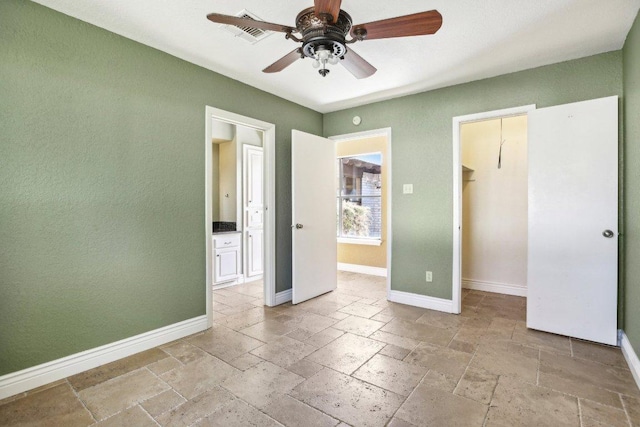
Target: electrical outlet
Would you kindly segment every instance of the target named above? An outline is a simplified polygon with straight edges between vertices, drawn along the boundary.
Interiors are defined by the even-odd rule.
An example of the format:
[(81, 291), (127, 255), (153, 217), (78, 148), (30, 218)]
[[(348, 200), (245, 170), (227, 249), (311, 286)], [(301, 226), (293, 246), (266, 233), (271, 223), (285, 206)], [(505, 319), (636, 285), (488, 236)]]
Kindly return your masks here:
[(432, 282), (433, 277), (432, 276), (432, 272), (430, 271), (426, 271), (426, 282)]
[(403, 184), (403, 194), (413, 194), (413, 184)]

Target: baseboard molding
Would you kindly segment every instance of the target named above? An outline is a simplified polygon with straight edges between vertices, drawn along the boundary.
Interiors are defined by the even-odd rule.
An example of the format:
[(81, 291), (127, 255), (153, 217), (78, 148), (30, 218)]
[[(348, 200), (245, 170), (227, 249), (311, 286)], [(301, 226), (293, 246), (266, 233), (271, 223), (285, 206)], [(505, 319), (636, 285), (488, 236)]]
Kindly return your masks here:
[(526, 297), (527, 295), (527, 287), (523, 285), (508, 284), (475, 280), (467, 279), (462, 279), (462, 287), (468, 289), (476, 290), (495, 293)]
[(440, 311), (448, 313), (453, 313), (453, 301), (439, 298), (392, 290), (388, 292), (388, 300), (393, 302)]
[(387, 268), (374, 267), (362, 265), (342, 263), (337, 263), (337, 270), (344, 271), (371, 275), (383, 277), (387, 277)]
[(621, 346), (622, 352), (627, 362), (638, 387), (640, 388), (640, 360), (624, 331), (622, 331)]
[(161, 345), (207, 329), (207, 316), (203, 315), (128, 338), (39, 365), (6, 375), (0, 377), (0, 400), (82, 372)]
[(290, 301), (292, 300), (292, 289), (289, 289), (284, 291), (276, 293), (276, 306)]

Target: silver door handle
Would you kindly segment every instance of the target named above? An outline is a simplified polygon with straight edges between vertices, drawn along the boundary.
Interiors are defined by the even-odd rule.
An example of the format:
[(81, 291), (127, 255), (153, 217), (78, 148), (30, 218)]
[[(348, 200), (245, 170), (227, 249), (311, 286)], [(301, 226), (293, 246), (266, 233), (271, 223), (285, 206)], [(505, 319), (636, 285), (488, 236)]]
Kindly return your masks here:
[(612, 238), (614, 236), (614, 232), (612, 230), (608, 230), (608, 229), (603, 231), (602, 235), (607, 238)]
[(296, 230), (297, 229), (302, 229), (303, 227), (303, 225), (298, 223), (295, 225)]

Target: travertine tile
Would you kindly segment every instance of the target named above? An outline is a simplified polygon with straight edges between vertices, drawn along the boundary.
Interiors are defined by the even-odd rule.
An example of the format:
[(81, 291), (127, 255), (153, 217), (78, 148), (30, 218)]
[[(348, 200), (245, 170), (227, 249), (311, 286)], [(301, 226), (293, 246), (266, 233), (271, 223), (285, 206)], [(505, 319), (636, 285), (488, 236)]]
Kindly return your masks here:
[(267, 316), (265, 309), (262, 307), (253, 307), (253, 308), (234, 314), (228, 315), (224, 318), (216, 321), (216, 323), (236, 331), (240, 331), (265, 320)]
[(623, 395), (621, 396), (623, 403), (623, 405), (628, 415), (630, 421), (633, 427), (640, 426), (640, 398), (637, 398)]
[(413, 322), (422, 316), (427, 310), (422, 308), (416, 307), (395, 303), (390, 303), (380, 314)]
[(584, 427), (588, 425), (605, 425), (615, 427), (628, 427), (629, 423), (627, 416), (624, 410), (611, 407), (587, 400), (583, 399), (579, 399), (580, 408)]
[(465, 342), (463, 341), (458, 341), (454, 339), (449, 343), (448, 348), (458, 351), (459, 351), (471, 354), (475, 353), (476, 347), (477, 349), (477, 344)]
[(142, 427), (157, 427), (156, 422), (139, 406), (134, 406), (100, 422), (95, 425), (97, 427), (127, 427), (131, 426)]
[(267, 361), (248, 369), (239, 375), (228, 379), (221, 384), (221, 386), (250, 404), (260, 409), (264, 409), (269, 402), (274, 399), (280, 398), (304, 380), (304, 378)]
[(384, 308), (361, 303), (362, 302), (358, 301), (339, 309), (340, 312), (346, 313), (355, 316), (366, 318), (370, 318), (384, 310)]
[(478, 348), (470, 364), (471, 367), (479, 368), (494, 374), (515, 377), (523, 381), (535, 384), (537, 380), (539, 350), (508, 341), (504, 341), (500, 343), (481, 344)]
[(589, 360), (617, 367), (624, 369), (628, 369), (628, 366), (620, 348), (603, 345), (575, 339), (571, 339), (572, 353), (573, 357)]
[(448, 393), (453, 393), (456, 387), (459, 382), (460, 378), (459, 376), (453, 376), (444, 374), (431, 369), (427, 373), (422, 382), (423, 385), (439, 389)]
[(386, 345), (370, 339), (347, 333), (332, 342), (326, 346), (307, 356), (308, 360), (321, 364), (346, 374), (352, 373)]
[(163, 347), (164, 351), (172, 356), (176, 359), (182, 364), (186, 364), (194, 361), (207, 355), (207, 353), (200, 348), (193, 345), (188, 342), (184, 341), (179, 341), (171, 345)]
[(193, 337), (187, 340), (192, 344), (200, 348), (216, 357), (225, 361), (230, 361), (260, 346), (265, 344), (260, 341), (222, 326), (215, 325), (204, 333)]
[(488, 407), (483, 404), (470, 400), (421, 384), (415, 390), (396, 413), (396, 417), (409, 422), (417, 426), (447, 426), (482, 427)]
[(186, 402), (186, 400), (172, 389), (170, 389), (145, 401), (140, 404), (151, 416), (155, 417), (168, 411)]
[(463, 374), (472, 357), (472, 354), (457, 351), (449, 348), (436, 346), (422, 342), (418, 347), (413, 350), (403, 361), (421, 366), (458, 378)]
[(316, 314), (314, 313), (304, 312), (289, 320), (285, 320), (284, 323), (288, 325), (294, 326), (299, 329), (303, 329), (315, 333), (319, 332), (333, 325), (338, 322), (338, 320)]
[(246, 426), (259, 427), (277, 427), (281, 426), (280, 424), (265, 414), (250, 406), (245, 403), (238, 400), (234, 400), (220, 408), (202, 420), (195, 424), (196, 427), (242, 427)]
[(515, 379), (505, 377), (501, 377), (495, 392), (487, 418), (486, 426), (514, 426), (518, 425), (557, 426), (579, 426), (580, 424), (577, 399), (547, 388), (521, 382)]
[(214, 388), (155, 418), (162, 426), (169, 427), (183, 427), (190, 426), (198, 420), (210, 414), (235, 400), (235, 397), (230, 393), (218, 387)]
[(329, 415), (353, 425), (366, 426), (383, 426), (392, 416), (403, 400), (401, 396), (329, 369), (323, 369), (311, 378), (298, 385), (290, 394), (295, 398)]
[(244, 334), (264, 342), (269, 342), (292, 331), (297, 328), (291, 325), (286, 325), (276, 320), (270, 319), (265, 319), (265, 320), (239, 331)]
[(426, 368), (396, 360), (392, 358), (384, 356), (378, 354), (373, 357), (356, 371), (351, 376), (378, 386), (385, 389), (407, 397), (429, 370)]
[(289, 396), (285, 395), (270, 402), (265, 407), (264, 412), (285, 426), (290, 427), (296, 427), (300, 426), (311, 427), (333, 427), (337, 425), (339, 421)]
[(292, 372), (305, 378), (309, 378), (316, 374), (316, 373), (324, 368), (322, 365), (316, 363), (306, 359), (303, 359), (293, 364), (288, 366), (286, 369)]
[(229, 361), (228, 363), (232, 366), (243, 371), (254, 366), (263, 361), (263, 359), (249, 353), (242, 354), (243, 355)]
[(458, 315), (440, 312), (431, 310), (427, 310), (421, 317), (416, 320), (417, 323), (421, 323), (441, 328), (448, 329), (457, 329), (466, 322), (467, 318)]
[(498, 381), (499, 376), (477, 368), (468, 368), (465, 372), (455, 390), (454, 394), (485, 404), (489, 404), (491, 400)]
[(242, 372), (223, 361), (211, 356), (207, 356), (161, 375), (161, 378), (182, 395), (188, 399), (190, 399), (204, 392), (213, 388), (228, 378), (238, 375)]
[(513, 340), (533, 347), (534, 346), (544, 350), (567, 355), (570, 356), (571, 352), (569, 338), (545, 332), (538, 331), (531, 329), (527, 329), (525, 322), (518, 322), (512, 336)]
[(372, 320), (380, 321), (384, 323), (387, 323), (394, 319), (394, 317), (388, 314), (385, 314), (379, 313), (371, 317)]
[(282, 336), (265, 345), (257, 348), (251, 351), (252, 354), (266, 360), (285, 368), (295, 363), (316, 350), (316, 347), (304, 343), (287, 336)]
[(408, 422), (395, 417), (391, 419), (391, 420), (387, 426), (388, 427), (418, 427)]
[(617, 393), (621, 393), (640, 396), (640, 392), (628, 370), (613, 367), (587, 360), (569, 357), (542, 351), (539, 378), (540, 385), (600, 403), (620, 408), (621, 403)]
[(98, 421), (111, 416), (131, 406), (135, 405), (156, 395), (168, 389), (168, 385), (161, 381), (147, 369), (143, 368), (80, 391), (78, 394), (88, 408)]
[(333, 325), (333, 328), (354, 334), (366, 337), (370, 335), (385, 325), (385, 323), (372, 320), (356, 316), (351, 316)]
[(411, 351), (411, 350), (393, 345), (388, 343), (382, 350), (378, 353), (385, 356), (391, 357), (398, 360), (403, 360)]
[(330, 327), (326, 329), (315, 334), (304, 340), (304, 343), (311, 345), (317, 348), (323, 347), (334, 340), (343, 335), (346, 332)]
[(379, 330), (369, 336), (368, 338), (372, 339), (388, 344), (394, 345), (405, 349), (412, 350), (419, 345), (419, 341), (409, 338), (404, 337)]
[(455, 331), (422, 324), (399, 319), (394, 319), (379, 330), (404, 337), (441, 346), (447, 346), (455, 334)]
[(68, 384), (64, 383), (3, 404), (0, 407), (0, 426), (57, 426), (88, 425), (93, 423), (94, 419), (77, 398)]
[(149, 370), (157, 375), (160, 375), (182, 365), (183, 364), (173, 357), (167, 357), (151, 364), (147, 366)]
[(80, 391), (140, 368), (168, 357), (168, 354), (158, 348), (154, 348), (98, 367), (67, 378), (76, 391)]

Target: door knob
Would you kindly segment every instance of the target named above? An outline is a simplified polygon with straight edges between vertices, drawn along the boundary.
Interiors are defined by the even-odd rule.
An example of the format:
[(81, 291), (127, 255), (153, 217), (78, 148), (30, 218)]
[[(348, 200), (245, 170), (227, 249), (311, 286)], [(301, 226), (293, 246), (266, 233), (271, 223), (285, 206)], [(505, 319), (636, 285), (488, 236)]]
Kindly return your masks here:
[(612, 238), (614, 236), (614, 232), (608, 229), (603, 231), (602, 235), (607, 238)]
[(295, 225), (296, 230), (297, 229), (302, 229), (303, 227), (303, 225), (298, 223)]

